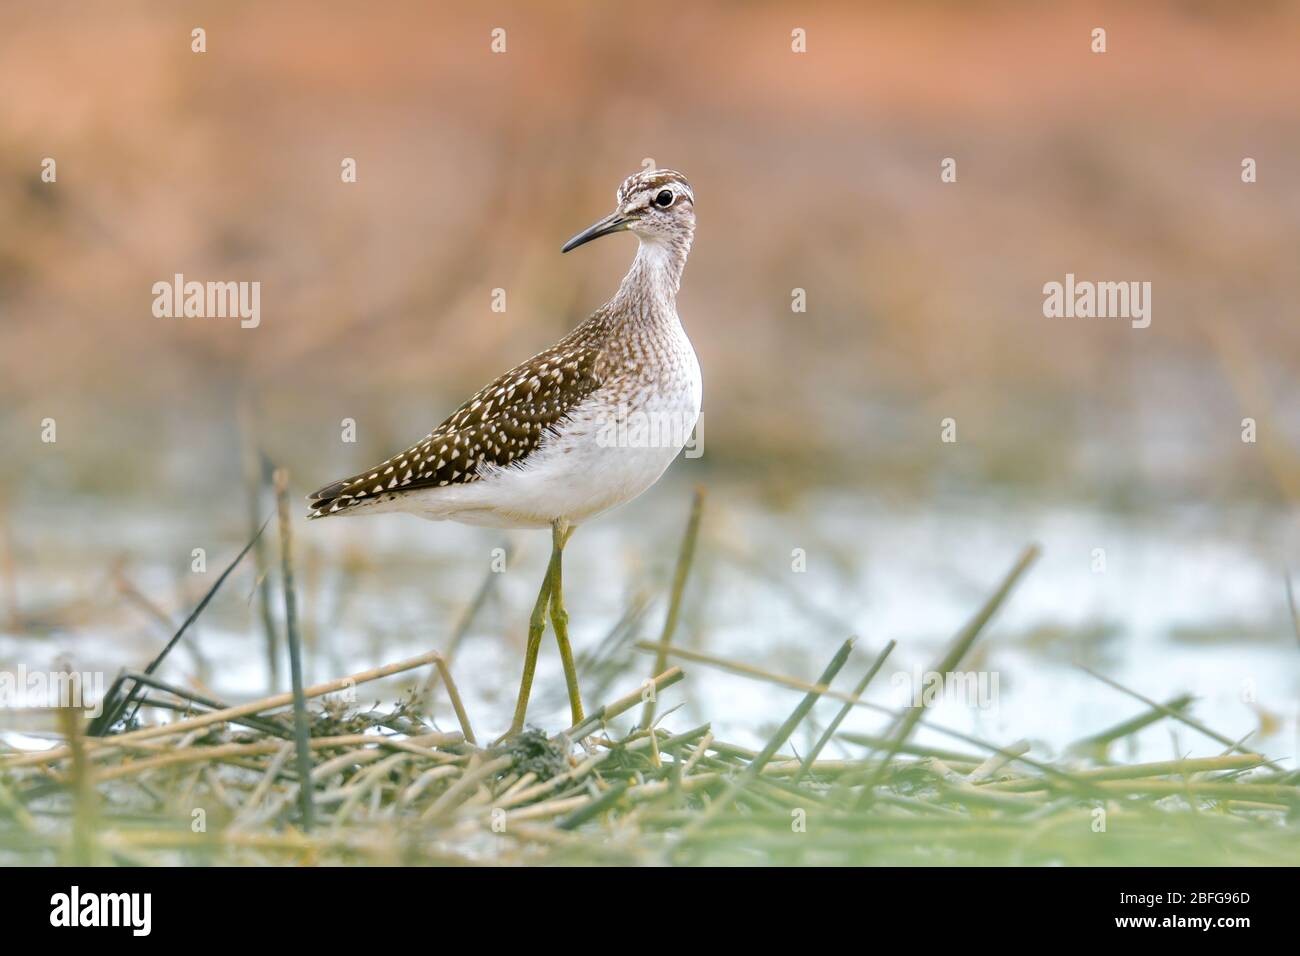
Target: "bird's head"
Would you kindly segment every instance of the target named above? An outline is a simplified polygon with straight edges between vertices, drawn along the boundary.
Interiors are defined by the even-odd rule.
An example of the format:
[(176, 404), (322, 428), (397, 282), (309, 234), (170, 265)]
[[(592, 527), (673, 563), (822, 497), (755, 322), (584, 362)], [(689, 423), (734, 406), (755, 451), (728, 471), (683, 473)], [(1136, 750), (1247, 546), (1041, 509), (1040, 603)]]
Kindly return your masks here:
[(563, 247), (561, 252), (567, 252), (594, 239), (617, 232), (631, 231), (643, 242), (656, 242), (689, 248), (695, 225), (692, 187), (681, 173), (666, 168), (638, 172), (626, 179), (617, 190), (615, 211), (572, 238)]

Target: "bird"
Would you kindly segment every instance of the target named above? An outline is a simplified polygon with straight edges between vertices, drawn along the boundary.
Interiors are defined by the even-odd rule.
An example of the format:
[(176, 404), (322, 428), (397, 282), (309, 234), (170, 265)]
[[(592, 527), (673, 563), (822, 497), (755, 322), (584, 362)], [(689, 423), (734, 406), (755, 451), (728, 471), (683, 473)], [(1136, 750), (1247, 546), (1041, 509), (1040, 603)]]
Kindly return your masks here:
[(637, 252), (615, 295), (555, 344), (506, 372), (474, 394), (420, 441), (376, 466), (321, 488), (308, 497), (311, 519), (402, 511), (428, 519), (507, 529), (551, 529), (551, 557), (530, 617), (523, 672), (512, 722), (503, 740), (522, 731), (548, 610), (561, 658), (574, 726), (584, 719), (563, 596), (562, 563), (564, 549), (577, 526), (642, 494), (658, 480), (690, 439), (701, 412), (702, 376), (698, 358), (678, 316), (676, 299), (695, 232), (694, 191), (684, 174), (659, 167), (633, 173), (616, 189), (615, 210), (565, 242), (562, 254), (602, 237), (630, 231), (638, 240)]

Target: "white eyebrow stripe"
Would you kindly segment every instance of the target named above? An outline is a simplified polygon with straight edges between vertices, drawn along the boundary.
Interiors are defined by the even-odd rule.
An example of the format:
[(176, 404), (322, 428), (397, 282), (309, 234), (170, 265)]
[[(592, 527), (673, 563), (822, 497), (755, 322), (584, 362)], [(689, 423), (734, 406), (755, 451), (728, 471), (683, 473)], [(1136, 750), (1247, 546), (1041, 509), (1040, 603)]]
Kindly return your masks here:
[(666, 168), (657, 168), (640, 172), (628, 177), (616, 192), (616, 201), (620, 204), (631, 202), (634, 198), (638, 200), (643, 196), (648, 197), (665, 188), (680, 187), (679, 193), (689, 198), (693, 205), (694, 197), (692, 188), (686, 180), (685, 176), (678, 171)]

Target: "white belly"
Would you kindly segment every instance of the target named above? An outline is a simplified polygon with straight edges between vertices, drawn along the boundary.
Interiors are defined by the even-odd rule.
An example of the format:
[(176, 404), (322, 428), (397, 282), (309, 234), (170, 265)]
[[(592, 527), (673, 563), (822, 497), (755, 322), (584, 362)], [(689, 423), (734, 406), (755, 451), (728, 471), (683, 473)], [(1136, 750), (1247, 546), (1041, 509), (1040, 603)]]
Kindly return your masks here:
[(430, 519), (506, 528), (546, 527), (560, 518), (576, 524), (638, 496), (656, 481), (691, 438), (701, 407), (701, 380), (696, 355), (683, 334), (685, 348), (674, 356), (675, 373), (656, 382), (617, 393), (611, 387), (598, 390), (572, 412), (559, 434), (547, 439), (519, 465), (488, 468), (482, 478), (469, 484), (417, 491), (401, 496), (394, 509), (408, 511)]

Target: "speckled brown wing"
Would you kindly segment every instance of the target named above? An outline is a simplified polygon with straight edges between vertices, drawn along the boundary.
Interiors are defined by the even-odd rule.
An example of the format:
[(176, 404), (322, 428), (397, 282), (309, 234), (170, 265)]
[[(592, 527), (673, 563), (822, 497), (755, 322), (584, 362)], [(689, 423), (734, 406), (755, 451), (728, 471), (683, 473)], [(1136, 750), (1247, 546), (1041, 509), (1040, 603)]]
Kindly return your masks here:
[(484, 463), (504, 466), (522, 463), (578, 404), (600, 387), (599, 362), (604, 335), (602, 322), (589, 321), (551, 348), (512, 369), (476, 393), (422, 441), (386, 461), (352, 477), (325, 486), (309, 496), (311, 518), (320, 518), (417, 490), (477, 481)]

